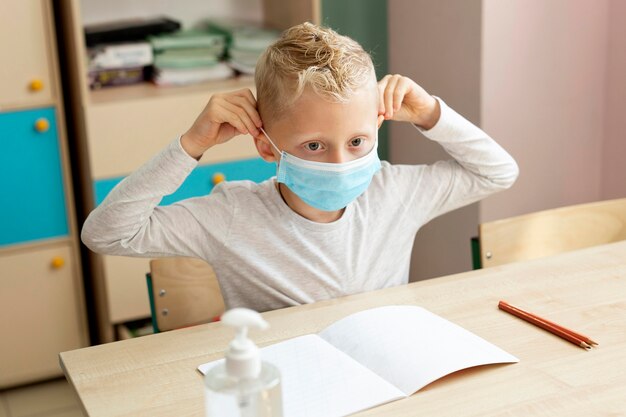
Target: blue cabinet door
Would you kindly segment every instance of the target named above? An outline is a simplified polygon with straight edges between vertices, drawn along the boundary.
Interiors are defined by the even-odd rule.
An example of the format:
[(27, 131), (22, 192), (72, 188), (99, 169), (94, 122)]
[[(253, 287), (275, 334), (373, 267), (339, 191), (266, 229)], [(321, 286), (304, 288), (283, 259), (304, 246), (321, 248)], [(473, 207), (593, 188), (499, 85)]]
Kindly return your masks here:
[[(211, 192), (214, 186), (213, 179), (216, 174), (221, 174), (226, 181), (245, 180), (250, 180), (256, 182), (261, 182), (275, 175), (276, 171), (276, 164), (266, 162), (260, 158), (247, 159), (207, 165), (201, 165), (195, 168), (175, 193), (163, 198), (160, 205), (167, 205), (183, 199), (207, 195)], [(96, 180), (94, 183), (94, 192), (96, 206), (100, 204), (108, 194), (125, 177), (117, 177), (113, 178)]]
[(32, 110), (0, 113), (0, 246), (57, 237), (68, 236), (68, 230), (65, 197), (54, 107)]

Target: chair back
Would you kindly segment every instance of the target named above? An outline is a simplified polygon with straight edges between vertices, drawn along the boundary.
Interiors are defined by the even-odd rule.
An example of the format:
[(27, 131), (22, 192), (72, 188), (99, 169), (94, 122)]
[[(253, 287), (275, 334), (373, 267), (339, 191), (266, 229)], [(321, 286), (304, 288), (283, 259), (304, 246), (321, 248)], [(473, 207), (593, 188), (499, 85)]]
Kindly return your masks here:
[(481, 267), (495, 266), (511, 262), (538, 258), (592, 246), (609, 243), (626, 239), (626, 198), (565, 207), (537, 212), (481, 224), (479, 228), (480, 254)]
[(153, 325), (155, 332), (165, 331), (188, 326), (214, 321), (224, 312), (225, 306), (214, 270), (208, 263), (199, 259), (180, 257), (155, 259), (150, 261), (150, 272), (147, 276), (149, 297), (152, 313)]

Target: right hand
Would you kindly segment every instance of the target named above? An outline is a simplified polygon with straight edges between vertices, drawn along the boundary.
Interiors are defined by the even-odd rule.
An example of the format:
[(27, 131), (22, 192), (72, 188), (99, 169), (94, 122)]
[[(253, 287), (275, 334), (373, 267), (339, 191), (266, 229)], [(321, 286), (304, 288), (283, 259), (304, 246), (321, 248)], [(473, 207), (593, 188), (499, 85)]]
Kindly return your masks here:
[(206, 150), (215, 145), (224, 143), (239, 134), (249, 134), (256, 138), (260, 133), (259, 128), (262, 127), (262, 122), (256, 106), (256, 101), (250, 89), (245, 89), (230, 92), (214, 94), (188, 131), (181, 138), (181, 144), (184, 150), (192, 157), (199, 159)]

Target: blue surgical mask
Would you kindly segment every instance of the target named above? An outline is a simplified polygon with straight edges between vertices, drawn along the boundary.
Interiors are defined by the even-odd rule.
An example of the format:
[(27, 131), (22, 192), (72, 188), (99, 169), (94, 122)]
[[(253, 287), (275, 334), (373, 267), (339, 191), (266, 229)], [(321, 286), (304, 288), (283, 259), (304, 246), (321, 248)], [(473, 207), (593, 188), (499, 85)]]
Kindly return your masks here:
[(362, 194), (368, 187), (374, 174), (382, 167), (377, 152), (378, 140), (368, 154), (358, 159), (344, 163), (327, 163), (304, 160), (279, 149), (263, 129), (261, 129), (272, 145), (281, 155), (278, 165), (277, 176), (277, 181), (284, 184), (308, 205), (323, 211), (335, 211), (343, 208)]

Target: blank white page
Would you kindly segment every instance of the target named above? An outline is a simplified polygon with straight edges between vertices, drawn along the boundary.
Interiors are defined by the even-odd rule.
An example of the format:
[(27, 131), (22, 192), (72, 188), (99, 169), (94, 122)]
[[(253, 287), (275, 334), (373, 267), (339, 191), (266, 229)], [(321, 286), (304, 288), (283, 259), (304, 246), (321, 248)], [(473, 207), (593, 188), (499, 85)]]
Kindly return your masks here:
[[(261, 349), (262, 359), (277, 366), (281, 373), (284, 417), (325, 417), (342, 416), (405, 397), (401, 391), (316, 335), (306, 335), (268, 346)], [(201, 365), (198, 369), (204, 374), (224, 359)]]
[(458, 370), (485, 364), (519, 362), (517, 358), (461, 327), (417, 306), (388, 306), (362, 311), (346, 317), (334, 323), (319, 333), (322, 338), (397, 387), (408, 396), (435, 380)]

